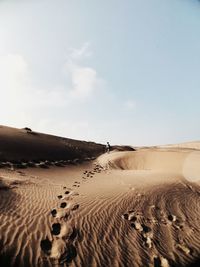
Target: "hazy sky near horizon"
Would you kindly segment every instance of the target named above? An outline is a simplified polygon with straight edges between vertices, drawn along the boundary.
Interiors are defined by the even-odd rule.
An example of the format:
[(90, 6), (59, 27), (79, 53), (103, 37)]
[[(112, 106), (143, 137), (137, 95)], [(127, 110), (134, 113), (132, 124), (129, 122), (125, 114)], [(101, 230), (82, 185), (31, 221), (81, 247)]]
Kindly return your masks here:
[(196, 0), (86, 0), (0, 0), (0, 124), (21, 128), (26, 126), (38, 131), (79, 139), (101, 142), (109, 141), (113, 144), (150, 145), (174, 143), (192, 140), (200, 140), (200, 73), (200, 2)]

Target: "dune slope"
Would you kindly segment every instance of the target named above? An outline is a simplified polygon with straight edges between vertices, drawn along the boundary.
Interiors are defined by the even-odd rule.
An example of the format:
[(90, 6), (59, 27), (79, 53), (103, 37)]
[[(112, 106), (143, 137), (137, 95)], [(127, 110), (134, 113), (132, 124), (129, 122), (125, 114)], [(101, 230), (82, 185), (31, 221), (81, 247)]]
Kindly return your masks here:
[(34, 160), (55, 160), (82, 158), (90, 157), (94, 157), (101, 154), (105, 151), (105, 146), (91, 142), (80, 141), (67, 138), (64, 138), (46, 134), (35, 132), (28, 128), (20, 129), (12, 128), (10, 127), (0, 126), (0, 161), (7, 161), (9, 160), (14, 161), (25, 160), (23, 161)]
[[(152, 267), (163, 266), (200, 266), (200, 229), (199, 225), (200, 203), (200, 175), (199, 164), (200, 156), (198, 151), (185, 150), (177, 148), (158, 149), (150, 148), (136, 151), (117, 151), (102, 155), (94, 160), (78, 162), (74, 164), (48, 165), (47, 169), (37, 165), (20, 169), (5, 164), (0, 170), (0, 266), (13, 267), (23, 267), (32, 266), (36, 267), (67, 266), (88, 266), (111, 267), (116, 266), (139, 267), (148, 266)], [(20, 157), (24, 154), (20, 151)]]

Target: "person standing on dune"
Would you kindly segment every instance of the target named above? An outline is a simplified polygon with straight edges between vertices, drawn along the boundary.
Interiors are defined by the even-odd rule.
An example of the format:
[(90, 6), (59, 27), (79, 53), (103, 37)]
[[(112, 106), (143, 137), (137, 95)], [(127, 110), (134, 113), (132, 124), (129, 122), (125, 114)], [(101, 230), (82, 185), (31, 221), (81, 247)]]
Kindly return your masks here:
[(107, 141), (106, 148), (106, 152), (109, 153), (111, 149), (110, 143), (108, 142)]

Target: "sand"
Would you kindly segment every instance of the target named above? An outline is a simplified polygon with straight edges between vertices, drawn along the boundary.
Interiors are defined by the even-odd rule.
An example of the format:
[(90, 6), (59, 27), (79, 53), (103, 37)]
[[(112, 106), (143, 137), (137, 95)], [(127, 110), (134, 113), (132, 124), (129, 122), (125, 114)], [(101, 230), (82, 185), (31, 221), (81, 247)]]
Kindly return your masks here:
[[(61, 158), (56, 153), (62, 147), (56, 148), (56, 140), (52, 136), (48, 137), (55, 141), (53, 147), (43, 145), (43, 158), (39, 157), (39, 144), (34, 156), (23, 147), (23, 138), (30, 134), (22, 130), (0, 127), (0, 137), (6, 142), (6, 131), (10, 133), (9, 146), (9, 153), (3, 146), (4, 160), (1, 160), (0, 179), (0, 266), (14, 267), (75, 266), (87, 267), (94, 266), (104, 267), (159, 266), (200, 266), (200, 164), (200, 152), (198, 148), (167, 147), (145, 148), (132, 151), (128, 147), (118, 148), (108, 154), (104, 152), (105, 147), (93, 144), (91, 155), (85, 141), (79, 149), (80, 140), (76, 142), (80, 156), (71, 149), (71, 160), (65, 152)], [(40, 140), (44, 137), (40, 133), (31, 136), (30, 142), (37, 144), (36, 138), (40, 135)], [(14, 141), (21, 145), (22, 149), (18, 153), (18, 148), (11, 146)], [(85, 155), (81, 154), (81, 150), (85, 150)], [(23, 157), (23, 150), (26, 156)]]

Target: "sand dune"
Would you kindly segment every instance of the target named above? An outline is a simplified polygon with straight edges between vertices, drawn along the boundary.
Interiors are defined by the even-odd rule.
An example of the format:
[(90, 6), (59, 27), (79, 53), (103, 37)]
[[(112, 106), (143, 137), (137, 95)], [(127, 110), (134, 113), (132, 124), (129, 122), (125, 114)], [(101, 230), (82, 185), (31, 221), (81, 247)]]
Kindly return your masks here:
[[(74, 157), (59, 158), (56, 154), (57, 150), (52, 147), (45, 152), (45, 145), (42, 149), (43, 156), (42, 161), (38, 153), (33, 159), (33, 153), (29, 158), (28, 151), (24, 148), (19, 151), (19, 159), (17, 159), (18, 146), (23, 140), (25, 133), (21, 134), (16, 130), (8, 140), (16, 140), (17, 146), (13, 148), (9, 143), (8, 155), (5, 144), (2, 151), (7, 161), (3, 160), (0, 171), (0, 266), (13, 267), (77, 266), (85, 267), (94, 266), (104, 267), (123, 266), (148, 266), (152, 267), (163, 266), (200, 266), (200, 229), (199, 225), (200, 203), (200, 174), (199, 163), (200, 153), (196, 150), (177, 148), (148, 148), (135, 151), (119, 151), (127, 148), (120, 148), (108, 154), (101, 154), (99, 148), (105, 148), (100, 145), (92, 145), (91, 153), (85, 142), (76, 150), (86, 152), (75, 158), (81, 158), (81, 161), (73, 161)], [(6, 140), (5, 128), (0, 135)], [(15, 162), (11, 161), (13, 151), (15, 151)], [(47, 158), (46, 156), (51, 149), (53, 154)], [(37, 138), (36, 135), (30, 135), (32, 139)], [(72, 149), (70, 155), (74, 155)]]
[(1, 149), (0, 154), (0, 161), (7, 161), (9, 160), (18, 163), (18, 161), (28, 161), (34, 160), (38, 161), (47, 160), (67, 160), (89, 158), (102, 154), (105, 150), (105, 146), (91, 142), (80, 141), (67, 138), (64, 138), (51, 135), (44, 134), (24, 129), (18, 129), (4, 126), (0, 126), (0, 145)]
[(160, 147), (171, 148), (169, 147), (173, 148), (171, 147), (180, 148), (193, 149), (200, 150), (200, 141), (195, 141), (191, 142), (187, 142), (178, 144), (174, 144), (162, 146)]
[(176, 175), (180, 175), (187, 179), (191, 181), (199, 181), (200, 165), (199, 163), (200, 159), (200, 152), (195, 150), (190, 151), (192, 150), (166, 149), (162, 150), (158, 149), (153, 149), (149, 148), (148, 150), (141, 150), (133, 152), (121, 152), (103, 155), (104, 156), (99, 157), (99, 161), (102, 166), (107, 166), (112, 169), (131, 170), (139, 170), (154, 171), (158, 172), (159, 171), (163, 173), (171, 173)]

